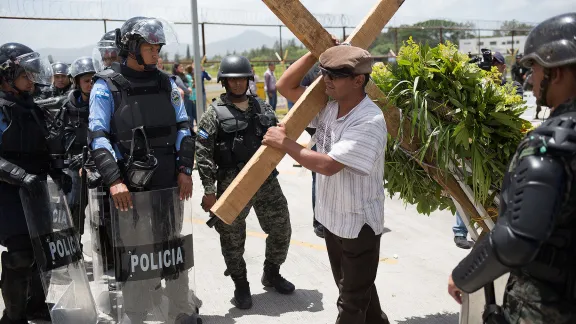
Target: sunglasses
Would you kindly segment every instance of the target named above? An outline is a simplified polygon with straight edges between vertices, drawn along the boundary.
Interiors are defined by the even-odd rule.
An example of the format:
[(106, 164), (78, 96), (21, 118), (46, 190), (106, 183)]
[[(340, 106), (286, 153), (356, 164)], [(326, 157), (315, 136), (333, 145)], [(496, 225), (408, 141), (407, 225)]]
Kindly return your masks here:
[(319, 68), (323, 77), (326, 76), (331, 80), (346, 78), (354, 76), (353, 74), (349, 74), (336, 72), (328, 70), (320, 66)]

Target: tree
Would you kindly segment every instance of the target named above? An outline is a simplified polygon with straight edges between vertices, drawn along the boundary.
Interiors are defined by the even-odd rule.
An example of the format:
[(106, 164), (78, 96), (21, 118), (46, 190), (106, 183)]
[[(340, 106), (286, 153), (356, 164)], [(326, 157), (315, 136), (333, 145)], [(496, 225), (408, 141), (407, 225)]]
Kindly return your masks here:
[(499, 31), (494, 31), (494, 36), (497, 37), (512, 36), (512, 32), (514, 32), (514, 36), (523, 36), (528, 35), (529, 32), (534, 26), (530, 24), (519, 22), (516, 20), (507, 21), (503, 22), (501, 26)]
[(190, 46), (188, 43), (186, 53), (186, 58), (187, 60), (191, 60)]
[(178, 53), (174, 54), (174, 61), (175, 63), (179, 63), (180, 61), (180, 55), (181, 54)]
[(428, 21), (419, 22), (411, 26), (407, 25), (401, 25), (398, 31), (399, 43), (408, 40), (411, 36), (415, 42), (426, 43), (433, 47), (438, 45), (439, 43), (449, 41), (456, 44), (458, 43), (459, 39), (468, 38), (474, 38), (476, 34), (472, 33), (475, 26), (472, 22), (460, 23), (448, 20), (426, 20)]

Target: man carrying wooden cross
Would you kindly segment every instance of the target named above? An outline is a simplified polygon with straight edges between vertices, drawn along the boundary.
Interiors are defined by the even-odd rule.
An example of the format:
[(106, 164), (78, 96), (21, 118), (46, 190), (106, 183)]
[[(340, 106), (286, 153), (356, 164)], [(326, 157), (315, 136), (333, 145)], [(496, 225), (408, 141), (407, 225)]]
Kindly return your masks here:
[[(333, 275), (340, 292), (337, 303), (339, 314), (335, 324), (361, 323), (380, 324), (390, 323), (382, 311), (374, 282), (377, 274), (381, 235), (384, 229), (384, 191), (383, 187), (384, 165), (384, 154), (387, 136), (386, 124), (380, 108), (366, 95), (365, 90), (372, 68), (372, 58), (368, 52), (358, 47), (341, 45), (330, 48), (320, 56), (320, 67), (326, 86), (326, 94), (332, 99), (313, 121), (310, 126), (316, 128), (317, 152), (303, 147), (287, 137), (284, 125), (270, 128), (264, 137), (263, 144), (276, 148), (287, 153), (303, 166), (317, 173), (316, 219), (325, 227), (324, 233)], [(300, 86), (300, 81), (316, 62), (316, 58), (310, 52), (292, 65), (284, 74), (277, 84), (277, 90), (289, 100), (296, 102), (305, 93), (305, 88)]]

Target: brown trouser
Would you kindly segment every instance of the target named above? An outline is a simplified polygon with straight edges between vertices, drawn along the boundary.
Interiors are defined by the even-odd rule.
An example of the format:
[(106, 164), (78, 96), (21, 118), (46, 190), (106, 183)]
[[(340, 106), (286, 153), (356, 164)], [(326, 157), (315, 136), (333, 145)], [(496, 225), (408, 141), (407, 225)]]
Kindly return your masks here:
[(364, 225), (357, 238), (351, 239), (340, 238), (326, 229), (324, 231), (328, 254), (334, 278), (339, 289), (339, 296), (337, 303), (339, 314), (335, 324), (389, 324), (386, 314), (382, 312), (375, 284), (375, 280), (378, 266), (381, 235), (376, 235), (370, 226)]

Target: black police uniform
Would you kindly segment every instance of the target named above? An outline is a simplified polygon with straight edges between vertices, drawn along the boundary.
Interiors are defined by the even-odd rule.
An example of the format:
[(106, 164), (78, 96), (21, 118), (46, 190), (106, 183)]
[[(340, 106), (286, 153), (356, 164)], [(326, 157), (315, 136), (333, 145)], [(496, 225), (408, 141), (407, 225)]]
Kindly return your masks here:
[[(476, 291), (506, 273), (511, 273), (504, 299), (503, 313), (496, 305), (489, 305), (487, 315), (497, 323), (525, 321), (532, 323), (576, 323), (576, 268), (573, 263), (576, 258), (576, 146), (576, 98), (572, 99), (556, 107), (548, 119), (523, 139), (514, 155), (504, 179), (500, 200), (499, 218), (493, 230), (476, 244), (475, 248), (454, 270), (452, 276), (457, 287), (468, 293)], [(550, 82), (550, 69), (576, 63), (576, 12), (550, 18), (533, 29), (527, 39), (522, 64), (530, 65), (535, 62), (543, 68), (544, 80), (540, 83), (542, 96), (538, 101), (545, 105)]]

